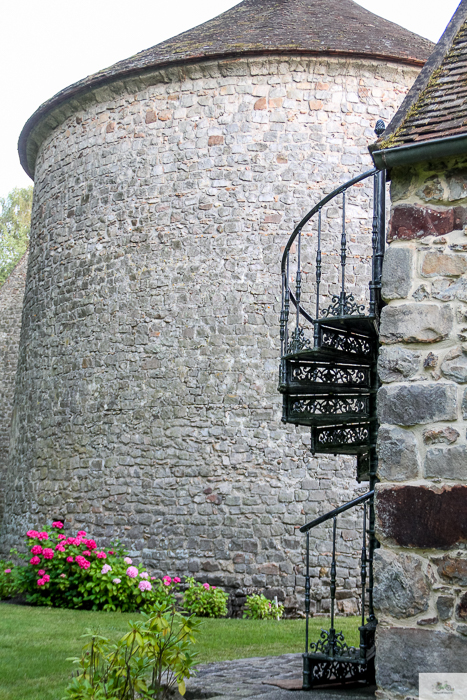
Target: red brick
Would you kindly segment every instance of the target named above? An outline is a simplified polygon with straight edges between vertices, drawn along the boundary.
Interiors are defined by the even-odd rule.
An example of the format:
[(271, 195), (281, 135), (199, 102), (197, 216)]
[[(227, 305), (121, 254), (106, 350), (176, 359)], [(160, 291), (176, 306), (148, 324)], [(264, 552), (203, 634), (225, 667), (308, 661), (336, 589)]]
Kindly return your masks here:
[(221, 145), (224, 143), (224, 136), (220, 135), (213, 135), (209, 137), (208, 142), (208, 146), (212, 146)]
[(458, 206), (444, 209), (435, 209), (412, 204), (401, 204), (393, 208), (389, 225), (388, 240), (408, 240), (422, 238), (428, 236), (435, 236), (447, 234), (454, 230), (461, 230), (467, 222), (467, 208)]

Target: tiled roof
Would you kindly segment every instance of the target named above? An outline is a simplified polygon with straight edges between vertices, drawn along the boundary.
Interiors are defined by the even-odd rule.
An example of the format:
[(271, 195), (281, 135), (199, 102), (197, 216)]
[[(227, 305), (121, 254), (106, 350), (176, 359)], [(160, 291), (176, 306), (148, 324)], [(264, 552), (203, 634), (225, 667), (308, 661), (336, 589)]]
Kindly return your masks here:
[(388, 149), (450, 137), (454, 137), (467, 132), (467, 0), (462, 1), (436, 48), (395, 117), (377, 143), (371, 147), (371, 151)]

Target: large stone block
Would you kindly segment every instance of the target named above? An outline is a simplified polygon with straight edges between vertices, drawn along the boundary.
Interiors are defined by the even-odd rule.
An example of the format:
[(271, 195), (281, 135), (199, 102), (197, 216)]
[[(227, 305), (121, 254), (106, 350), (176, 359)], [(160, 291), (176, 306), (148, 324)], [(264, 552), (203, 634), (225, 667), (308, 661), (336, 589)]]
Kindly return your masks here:
[(438, 342), (446, 338), (452, 329), (453, 321), (453, 313), (450, 306), (424, 303), (409, 303), (395, 306), (390, 304), (382, 310), (381, 318), (380, 339), (383, 344), (391, 344), (399, 342), (406, 343), (431, 343)]
[(442, 580), (451, 585), (462, 586), (467, 586), (467, 559), (447, 555), (443, 557), (433, 560), (434, 563), (437, 567), (438, 573)]
[(452, 255), (446, 254), (436, 251), (429, 251), (423, 257), (421, 271), (423, 276), (428, 277), (444, 276), (451, 277), (458, 277), (466, 272), (467, 268), (467, 262), (464, 256), (458, 255)]
[(447, 378), (460, 383), (467, 383), (467, 355), (458, 350), (453, 358), (446, 357), (441, 366), (441, 373)]
[(419, 461), (416, 437), (410, 432), (394, 426), (382, 425), (379, 430), (378, 435), (377, 449), (378, 455), (378, 477), (383, 481), (402, 481), (416, 478), (419, 472)]
[(384, 628), (379, 626), (377, 630), (376, 645), (376, 677), (378, 685), (383, 691), (390, 691), (405, 697), (418, 697), (419, 679), (419, 673), (465, 673), (465, 660), (467, 656), (467, 638), (436, 630), (404, 628)]
[(467, 487), (463, 485), (437, 488), (424, 486), (392, 486), (382, 485), (377, 488), (376, 509), (378, 538), (387, 539), (403, 547), (446, 549), (467, 541), (467, 509), (465, 505), (467, 497)]
[(388, 300), (406, 298), (409, 293), (412, 281), (412, 262), (413, 254), (410, 249), (389, 247), (385, 255), (384, 259), (382, 275), (382, 293), (383, 299)]
[(455, 230), (461, 230), (467, 222), (467, 208), (461, 206), (439, 209), (424, 207), (414, 204), (400, 204), (393, 208), (389, 225), (388, 240), (406, 240), (419, 239), (428, 236), (444, 235)]
[(426, 611), (429, 606), (429, 600), (430, 588), (426, 577), (422, 570), (422, 560), (418, 557), (408, 554), (398, 554), (382, 549), (376, 552), (374, 561), (375, 565), (374, 571), (375, 577), (374, 602), (376, 610), (382, 615), (390, 615), (396, 618), (407, 618)]
[(411, 351), (405, 348), (390, 346), (382, 346), (379, 351), (378, 364), (378, 370), (379, 376), (382, 382), (387, 382), (400, 381), (405, 378), (409, 378), (415, 375), (419, 369), (420, 361), (420, 353)]
[(426, 454), (424, 467), (425, 477), (437, 477), (459, 481), (467, 481), (467, 445), (458, 445), (451, 447), (438, 447), (429, 449)]
[(378, 393), (378, 415), (380, 423), (408, 426), (419, 424), (424, 424), (435, 421), (452, 420), (457, 419), (457, 389), (456, 385), (445, 383), (424, 382), (426, 383), (386, 386), (381, 388)]

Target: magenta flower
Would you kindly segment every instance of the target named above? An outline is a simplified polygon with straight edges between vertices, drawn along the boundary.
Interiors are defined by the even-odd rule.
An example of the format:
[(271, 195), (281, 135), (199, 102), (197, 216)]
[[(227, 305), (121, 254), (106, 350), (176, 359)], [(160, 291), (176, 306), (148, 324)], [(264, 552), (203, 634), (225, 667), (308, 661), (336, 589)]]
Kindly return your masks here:
[(4, 572), (6, 574), (11, 573), (11, 569), (9, 568), (7, 569), (5, 569)]
[(63, 573), (61, 574), (60, 575), (61, 578), (66, 578), (66, 574)]
[(181, 581), (182, 580), (178, 577), (174, 577), (173, 580), (174, 583), (180, 583)]
[(117, 584), (121, 583), (121, 579), (119, 578), (114, 578), (113, 581), (113, 583)]
[(80, 530), (82, 531), (78, 531), (77, 534), (78, 537), (86, 537), (87, 532)]
[(106, 564), (102, 567), (101, 572), (101, 574), (105, 574), (112, 570), (112, 568), (110, 565)]
[(39, 580), (38, 578), (37, 584), (38, 586), (42, 586), (45, 585), (46, 582), (44, 578), (40, 578)]
[(149, 577), (152, 579), (150, 580), (154, 580), (157, 578), (153, 576)]
[(55, 548), (56, 551), (62, 552), (62, 553), (66, 551), (64, 546), (61, 544), (57, 544)]
[(53, 549), (49, 548), (44, 548), (42, 554), (44, 558), (49, 560), (53, 558), (54, 557), (54, 553)]
[(35, 556), (31, 558), (29, 563), (33, 565), (39, 565), (40, 563), (40, 558), (37, 556)]
[(66, 539), (66, 535), (62, 534), (58, 534), (58, 539), (61, 540)]
[(138, 587), (142, 592), (146, 591), (150, 591), (152, 588), (152, 586), (150, 582), (144, 580), (139, 583)]
[(72, 545), (75, 544), (75, 538), (71, 537), (68, 537), (66, 541), (66, 544)]
[(149, 577), (149, 576), (148, 572), (142, 572), (138, 575), (140, 575), (140, 578), (144, 579), (148, 579)]
[(77, 555), (75, 559), (76, 562), (81, 569), (88, 569), (90, 565), (90, 562), (80, 555)]
[(39, 569), (37, 573), (39, 576), (43, 576), (45, 574), (45, 570), (41, 569), (40, 570)]
[(125, 563), (131, 565), (132, 563), (132, 559), (129, 557), (125, 557), (124, 560)]
[(83, 556), (91, 556), (91, 551), (87, 550), (86, 550), (82, 552)]
[(108, 550), (108, 552), (111, 556), (112, 555), (114, 554), (114, 550), (112, 549), (113, 550)]
[(163, 579), (163, 584), (166, 586), (170, 586), (170, 581), (166, 580)]
[(74, 560), (73, 556), (68, 556), (66, 560), (68, 561), (66, 562), (72, 563)]
[(99, 551), (101, 552), (97, 552), (96, 555), (98, 559), (106, 559), (107, 556), (105, 552), (103, 551)]
[(202, 584), (205, 589), (208, 590), (210, 589), (210, 585), (207, 583), (203, 583), (205, 584)]
[(98, 548), (96, 543), (93, 539), (89, 539), (84, 541), (88, 549), (91, 550)]
[(138, 573), (138, 569), (134, 566), (130, 566), (126, 571), (127, 576), (131, 578), (133, 578), (137, 577)]
[(46, 573), (43, 577), (43, 578), (45, 582), (49, 582), (50, 580), (50, 576), (47, 574)]
[(60, 529), (62, 529), (64, 525), (63, 524), (63, 523), (59, 521), (56, 521), (52, 523), (52, 527)]
[(167, 576), (166, 575), (163, 579), (164, 585), (170, 585), (172, 581), (171, 577)]
[(39, 540), (47, 540), (48, 538), (48, 533), (44, 531), (40, 532), (39, 532), (37, 537), (38, 537)]
[(34, 555), (39, 555), (43, 552), (43, 548), (39, 545), (34, 545), (31, 549), (31, 553)]
[(39, 534), (39, 532), (35, 530), (30, 530), (26, 533), (29, 538), (34, 539), (38, 538)]

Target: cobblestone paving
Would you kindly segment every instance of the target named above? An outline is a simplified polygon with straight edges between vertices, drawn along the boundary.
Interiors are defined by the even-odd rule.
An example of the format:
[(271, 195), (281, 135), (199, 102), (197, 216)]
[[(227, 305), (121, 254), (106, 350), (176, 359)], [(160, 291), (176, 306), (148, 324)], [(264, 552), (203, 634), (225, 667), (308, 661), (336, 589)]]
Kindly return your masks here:
[(239, 698), (265, 700), (311, 700), (315, 698), (322, 700), (340, 700), (344, 698), (350, 698), (354, 700), (369, 700), (374, 698), (374, 688), (366, 688), (343, 690), (332, 689), (328, 690), (320, 689), (306, 692), (298, 690), (284, 690), (272, 685), (266, 684), (268, 680), (283, 680), (300, 679), (302, 671), (302, 658), (300, 654), (286, 654), (279, 656), (244, 659), (201, 665), (197, 676), (187, 683), (186, 700), (196, 700), (206, 698), (214, 700), (238, 700)]

